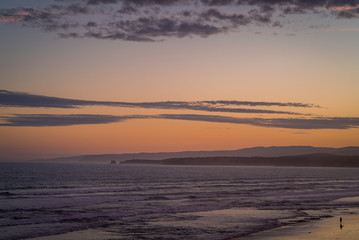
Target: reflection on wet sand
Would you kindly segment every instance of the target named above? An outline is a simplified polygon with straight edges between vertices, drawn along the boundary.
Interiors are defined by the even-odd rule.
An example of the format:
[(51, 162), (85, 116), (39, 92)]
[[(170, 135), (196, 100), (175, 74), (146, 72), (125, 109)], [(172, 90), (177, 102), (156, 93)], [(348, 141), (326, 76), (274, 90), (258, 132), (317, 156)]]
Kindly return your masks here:
[[(339, 240), (357, 240), (359, 235), (359, 214), (353, 214), (351, 215), (345, 215), (341, 217), (338, 216), (334, 217), (306, 223), (297, 224), (263, 232), (242, 238), (238, 238), (238, 240), (305, 240), (328, 240), (332, 239)], [(340, 222), (339, 228), (338, 226), (338, 217)], [(345, 219), (345, 227), (343, 225)]]

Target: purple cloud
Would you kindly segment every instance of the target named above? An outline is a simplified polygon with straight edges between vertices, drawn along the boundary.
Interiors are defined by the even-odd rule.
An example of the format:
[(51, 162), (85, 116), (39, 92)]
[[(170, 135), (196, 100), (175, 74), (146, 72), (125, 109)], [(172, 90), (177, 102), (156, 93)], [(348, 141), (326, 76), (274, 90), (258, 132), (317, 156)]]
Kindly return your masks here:
[(91, 124), (106, 124), (124, 121), (134, 119), (161, 119), (176, 120), (195, 121), (217, 123), (242, 124), (263, 127), (277, 128), (296, 129), (347, 129), (359, 127), (359, 118), (329, 117), (314, 118), (310, 119), (304, 118), (273, 118), (269, 119), (263, 118), (243, 118), (214, 115), (186, 114), (171, 114), (149, 115), (129, 115), (125, 116), (80, 114), (76, 115), (36, 114), (19, 114), (14, 116), (0, 117), (3, 121), (0, 126), (11, 126), (22, 127), (20, 126), (35, 127), (64, 126)]
[(33, 27), (57, 33), (61, 38), (89, 38), (134, 41), (159, 41), (171, 38), (178, 38), (194, 36), (207, 37), (212, 35), (237, 31), (243, 26), (256, 25), (264, 25), (270, 27), (282, 27), (280, 20), (293, 14), (316, 14), (320, 16), (328, 15), (337, 18), (356, 19), (359, 15), (359, 4), (357, 0), (314, 0), (310, 1), (286, 0), (205, 0), (190, 1), (185, 0), (62, 0), (49, 1), (49, 5), (41, 8), (21, 7), (0, 9), (0, 22), (15, 22), (27, 27)]
[[(25, 93), (17, 92), (13, 92), (5, 90), (0, 90), (0, 106), (7, 107), (22, 107), (45, 108), (73, 108), (96, 105), (117, 107), (136, 108), (168, 109), (201, 111), (212, 112), (246, 113), (267, 114), (279, 114), (302, 115), (299, 113), (290, 111), (272, 110), (268, 109), (248, 108), (249, 107), (255, 107), (259, 106), (264, 107), (269, 107), (273, 106), (280, 107), (315, 108), (320, 106), (318, 106), (311, 104), (288, 102), (290, 103), (280, 102), (262, 102), (240, 101), (226, 101), (222, 100), (212, 101), (194, 101), (190, 102), (182, 101), (145, 102), (125, 102), (103, 101), (95, 101), (74, 99), (70, 99), (55, 97)], [(238, 108), (238, 106), (247, 106), (247, 108)]]

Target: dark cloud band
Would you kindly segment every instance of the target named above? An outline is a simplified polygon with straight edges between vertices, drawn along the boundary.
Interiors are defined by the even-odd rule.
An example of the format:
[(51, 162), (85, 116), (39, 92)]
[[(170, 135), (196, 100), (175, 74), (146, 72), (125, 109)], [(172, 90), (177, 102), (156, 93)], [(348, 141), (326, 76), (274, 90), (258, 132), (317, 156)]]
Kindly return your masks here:
[(262, 127), (296, 129), (342, 129), (359, 128), (359, 118), (343, 118), (338, 117), (332, 118), (314, 118), (310, 119), (302, 118), (277, 118), (273, 119), (259, 118), (241, 118), (213, 115), (183, 114), (172, 114), (150, 115), (130, 115), (126, 116), (104, 115), (62, 115), (40, 114), (23, 114), (0, 118), (4, 121), (0, 125), (0, 126), (35, 127), (63, 126), (67, 126), (89, 124), (106, 124), (124, 121), (134, 119), (161, 119), (178, 120), (195, 121), (217, 123), (242, 124)]
[(264, 109), (244, 108), (238, 108), (238, 106), (257, 107), (257, 106), (264, 107), (269, 107), (273, 106), (278, 107), (295, 107), (308, 108), (319, 107), (312, 104), (298, 103), (288, 102), (290, 103), (274, 102), (261, 102), (239, 101), (197, 101), (193, 102), (177, 101), (151, 102), (137, 102), (139, 103), (127, 102), (99, 101), (94, 101), (62, 98), (17, 92), (12, 92), (4, 90), (0, 90), (0, 107), (18, 107), (51, 108), (72, 108), (95, 105), (104, 106), (135, 108), (167, 109), (186, 110), (190, 110), (212, 112), (248, 113), (267, 114), (281, 114), (300, 115), (300, 113), (284, 111)]
[(48, 6), (40, 8), (23, 7), (0, 9), (0, 22), (15, 22), (20, 23), (24, 26), (39, 28), (51, 32), (56, 32), (61, 38), (89, 38), (134, 41), (159, 41), (169, 38), (179, 38), (191, 36), (207, 37), (216, 34), (237, 31), (241, 26), (256, 25), (265, 25), (271, 27), (282, 27), (283, 25), (280, 21), (284, 17), (294, 14), (306, 14), (311, 13), (320, 16), (325, 15), (349, 19), (359, 17), (359, 2), (355, 0), (314, 0), (310, 1), (290, 0), (195, 0), (114, 0), (59, 0), (53, 1), (49, 0)]

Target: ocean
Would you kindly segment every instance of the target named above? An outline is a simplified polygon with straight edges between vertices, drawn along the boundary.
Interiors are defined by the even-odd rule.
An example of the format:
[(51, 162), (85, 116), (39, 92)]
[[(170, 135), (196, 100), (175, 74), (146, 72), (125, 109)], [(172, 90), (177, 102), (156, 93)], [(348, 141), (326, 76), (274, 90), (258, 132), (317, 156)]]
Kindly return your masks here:
[(92, 239), (96, 240), (109, 239), (200, 239), (212, 240), (229, 239), (285, 225), (333, 216), (338, 210), (350, 213), (358, 213), (359, 203), (359, 169), (339, 168), (310, 168), (218, 166), (191, 166), (115, 165), (4, 163), (0, 163), (0, 240), (29, 239)]

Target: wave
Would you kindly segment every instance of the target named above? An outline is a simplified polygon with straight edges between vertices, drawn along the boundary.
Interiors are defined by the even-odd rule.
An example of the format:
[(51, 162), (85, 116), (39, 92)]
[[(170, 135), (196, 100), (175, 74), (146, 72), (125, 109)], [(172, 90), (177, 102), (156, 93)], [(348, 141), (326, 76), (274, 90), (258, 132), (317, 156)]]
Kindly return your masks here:
[[(147, 239), (167, 239), (165, 233), (176, 233), (176, 239), (218, 239), (251, 233), (278, 226), (330, 215), (321, 210), (332, 211), (342, 208), (357, 208), (359, 201), (335, 201), (336, 199), (359, 196), (359, 170), (334, 169), (248, 168), (214, 168), (198, 167), (194, 168), (174, 167), (132, 166), (124, 169), (95, 166), (87, 166), (91, 171), (81, 172), (81, 167), (74, 171), (74, 166), (64, 166), (58, 169), (57, 176), (68, 174), (70, 170), (76, 173), (69, 178), (47, 178), (42, 174), (49, 168), (43, 167), (28, 172), (25, 168), (21, 170), (27, 176), (44, 180), (29, 182), (19, 178), (5, 179), (6, 190), (0, 191), (0, 226), (3, 230), (0, 234), (0, 239), (17, 239), (60, 234), (83, 229), (97, 229), (124, 234), (124, 238), (135, 239), (145, 232), (150, 232), (152, 236), (142, 236)], [(305, 214), (308, 210), (322, 212), (317, 214)]]

